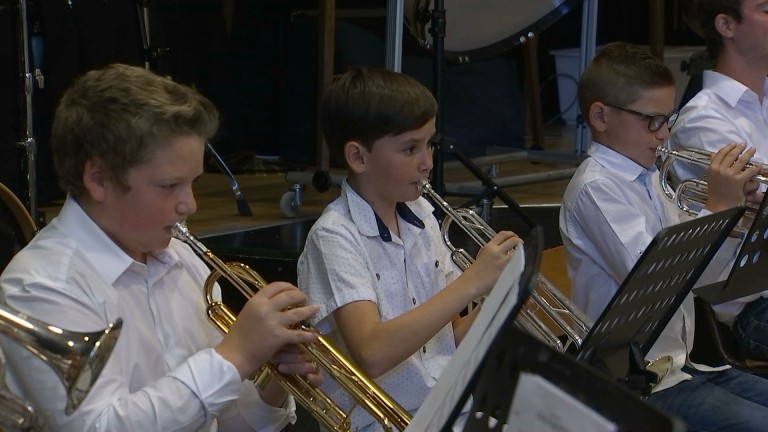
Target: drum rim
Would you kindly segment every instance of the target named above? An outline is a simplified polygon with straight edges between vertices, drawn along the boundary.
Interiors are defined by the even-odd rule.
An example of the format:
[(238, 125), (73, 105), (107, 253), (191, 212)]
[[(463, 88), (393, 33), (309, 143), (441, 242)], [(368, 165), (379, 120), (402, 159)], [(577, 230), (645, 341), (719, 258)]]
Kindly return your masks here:
[(486, 59), (498, 55), (515, 47), (525, 42), (532, 37), (537, 35), (546, 29), (576, 6), (582, 3), (584, 0), (566, 0), (541, 18), (535, 21), (523, 29), (503, 39), (483, 47), (469, 50), (453, 51), (445, 50), (443, 55), (445, 60), (452, 63), (467, 63)]

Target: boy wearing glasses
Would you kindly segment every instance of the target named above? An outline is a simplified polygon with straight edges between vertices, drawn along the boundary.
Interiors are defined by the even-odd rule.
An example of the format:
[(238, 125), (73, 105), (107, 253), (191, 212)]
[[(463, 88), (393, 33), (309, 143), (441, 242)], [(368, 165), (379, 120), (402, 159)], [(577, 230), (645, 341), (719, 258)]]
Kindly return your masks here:
[[(768, 160), (768, 102), (764, 99), (768, 86), (768, 45), (765, 38), (768, 33), (768, 3), (764, 0), (689, 0), (690, 19), (704, 37), (710, 55), (715, 61), (714, 69), (703, 72), (703, 89), (682, 108), (678, 123), (672, 131), (669, 144), (673, 148), (693, 148), (714, 152), (730, 143), (744, 143), (756, 150), (752, 161), (765, 164)], [(768, 290), (761, 293), (713, 306), (716, 318), (732, 328), (741, 356), (768, 360)], [(680, 179), (702, 178), (703, 170), (691, 164), (677, 163), (672, 167)]]
[[(624, 43), (613, 43), (605, 46), (582, 75), (578, 90), (580, 108), (590, 128), (593, 139), (588, 158), (582, 163), (566, 189), (560, 215), (560, 229), (566, 252), (567, 265), (575, 303), (594, 319), (598, 318), (655, 234), (664, 227), (679, 222), (677, 210), (661, 196), (656, 161), (656, 147), (665, 142), (677, 116), (674, 106), (674, 77), (668, 68), (645, 49)], [(768, 417), (768, 381), (727, 367), (717, 369), (692, 363), (688, 358), (694, 339), (694, 318), (693, 297), (689, 294), (646, 357), (649, 361), (667, 354), (673, 357), (673, 366), (656, 387), (647, 401), (686, 421), (690, 430), (709, 431), (762, 430)], [(704, 213), (720, 211), (739, 204), (750, 178), (756, 174), (755, 168), (742, 170), (754, 150), (745, 151), (743, 146), (729, 145), (714, 156), (708, 175), (717, 186), (712, 189)], [(729, 266), (735, 247), (730, 244), (721, 249), (701, 279), (716, 276)]]

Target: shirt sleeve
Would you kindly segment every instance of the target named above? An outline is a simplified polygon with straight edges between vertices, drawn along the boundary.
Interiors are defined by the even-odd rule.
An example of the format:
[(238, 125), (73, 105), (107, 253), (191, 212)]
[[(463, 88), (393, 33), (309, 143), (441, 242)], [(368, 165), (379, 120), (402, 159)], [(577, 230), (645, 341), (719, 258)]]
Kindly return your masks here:
[(289, 396), (282, 407), (275, 407), (264, 402), (253, 381), (247, 380), (242, 383), (240, 395), (235, 404), (230, 407), (218, 417), (220, 431), (224, 432), (231, 431), (247, 431), (252, 430), (260, 432), (279, 432), (290, 423), (296, 423), (296, 406), (294, 397)]
[(299, 259), (297, 271), (299, 288), (307, 292), (311, 302), (318, 305), (320, 310), (312, 319), (321, 333), (326, 333), (333, 329), (332, 319), (326, 319), (338, 308), (354, 301), (368, 301), (377, 302), (372, 266), (367, 258), (367, 254), (357, 238), (346, 229), (322, 225), (314, 228), (306, 242), (305, 248)]
[[(725, 146), (732, 143), (748, 143), (747, 133), (738, 123), (724, 117), (716, 111), (703, 106), (699, 106), (691, 109), (673, 129), (670, 138), (670, 143), (673, 149), (691, 148), (704, 150), (714, 153)], [(673, 163), (672, 170), (679, 179), (697, 178), (703, 178), (707, 167), (681, 161)]]

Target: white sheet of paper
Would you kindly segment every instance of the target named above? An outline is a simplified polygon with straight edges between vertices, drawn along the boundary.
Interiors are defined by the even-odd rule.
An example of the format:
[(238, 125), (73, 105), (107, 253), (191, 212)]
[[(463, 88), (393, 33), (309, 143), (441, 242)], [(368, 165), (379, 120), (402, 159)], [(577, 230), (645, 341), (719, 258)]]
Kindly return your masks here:
[(614, 432), (618, 430), (615, 424), (603, 417), (592, 409), (541, 376), (525, 372), (521, 372), (507, 420), (506, 432), (580, 432), (584, 431), (599, 432)]
[(458, 402), (472, 375), (477, 369), (499, 329), (513, 309), (517, 302), (520, 278), (524, 267), (524, 247), (517, 247), (513, 253), (512, 257), (484, 302), (481, 309), (471, 327), (447, 365), (440, 378), (405, 431), (426, 432), (441, 430), (451, 412)]

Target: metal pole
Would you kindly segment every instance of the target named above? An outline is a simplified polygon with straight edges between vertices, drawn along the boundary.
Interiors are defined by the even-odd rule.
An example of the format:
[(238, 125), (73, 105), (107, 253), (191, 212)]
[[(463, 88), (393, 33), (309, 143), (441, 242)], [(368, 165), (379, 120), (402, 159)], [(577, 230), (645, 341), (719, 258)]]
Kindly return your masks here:
[(22, 86), (24, 94), (24, 102), (21, 108), (24, 113), (24, 130), (18, 145), (23, 150), (24, 156), (23, 160), (27, 186), (25, 201), (28, 210), (33, 220), (37, 223), (36, 158), (37, 148), (33, 130), (33, 92), (36, 78), (39, 87), (43, 87), (43, 79), (39, 71), (33, 75), (30, 64), (29, 51), (29, 40), (27, 10), (27, 0), (19, 0), (19, 50)]
[[(585, 0), (583, 4), (583, 11), (581, 35), (580, 56), (578, 75), (580, 77), (595, 55), (598, 4), (598, 0)], [(577, 122), (575, 145), (575, 153), (580, 154), (585, 153), (591, 142), (591, 135), (585, 122)]]
[(402, 68), (402, 47), (403, 27), (404, 5), (404, 0), (388, 0), (387, 5), (387, 10), (386, 57), (386, 68), (395, 72), (401, 72)]

